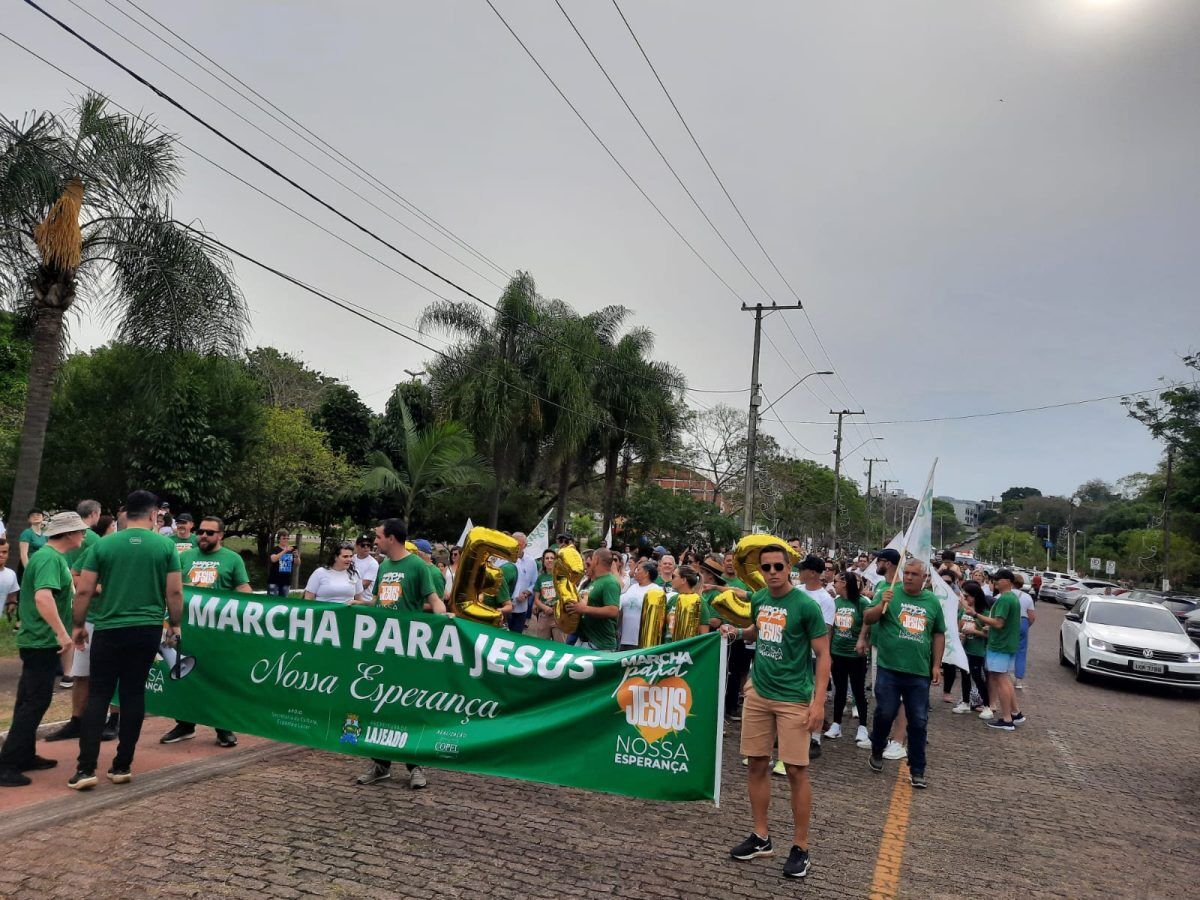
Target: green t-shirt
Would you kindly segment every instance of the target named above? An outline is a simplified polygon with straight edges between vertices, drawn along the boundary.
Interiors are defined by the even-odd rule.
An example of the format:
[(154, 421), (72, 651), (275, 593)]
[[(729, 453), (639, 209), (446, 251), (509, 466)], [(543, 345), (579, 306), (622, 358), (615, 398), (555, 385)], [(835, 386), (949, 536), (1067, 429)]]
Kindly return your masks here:
[(987, 651), (1006, 653), (1016, 653), (1019, 648), (1020, 638), (1020, 602), (1015, 592), (1009, 591), (996, 598), (988, 615), (992, 618), (1004, 619), (1004, 628), (988, 627)]
[[(591, 643), (596, 649), (608, 651), (618, 650), (617, 631), (617, 619), (581, 616), (577, 632), (580, 641)], [(616, 578), (610, 574), (603, 574), (590, 584), (587, 600), (587, 605), (592, 607), (607, 606), (619, 607), (621, 590)]]
[(378, 606), (411, 611), (422, 611), (428, 595), (435, 592), (428, 565), (418, 554), (410, 553), (401, 559), (394, 561), (386, 558), (380, 563), (377, 575), (372, 587), (373, 595)]
[(170, 537), (174, 543), (177, 551), (181, 555), (191, 550), (199, 547), (198, 537), (193, 534), (186, 538), (182, 538), (176, 535)]
[[(980, 635), (969, 637), (963, 637), (962, 642), (965, 653), (972, 656), (985, 656), (986, 652), (986, 638)], [(957, 616), (961, 630), (961, 623), (965, 615), (964, 610), (960, 607), (957, 612)], [(976, 622), (976, 629), (981, 628)]]
[(932, 643), (934, 634), (946, 632), (946, 625), (940, 601), (930, 590), (923, 590), (914, 596), (907, 594), (902, 585), (898, 584), (881, 620), (874, 627), (878, 652), (878, 665), (893, 671), (927, 677), (931, 675), (933, 664), (942, 662), (932, 660)]
[(84, 532), (84, 538), (82, 543), (78, 548), (74, 548), (63, 554), (69, 567), (72, 572), (77, 572), (81, 571), (81, 566), (84, 555), (100, 539), (98, 534), (89, 527)]
[(173, 539), (144, 528), (129, 528), (105, 537), (96, 542), (82, 561), (83, 570), (96, 573), (103, 590), (92, 597), (88, 617), (96, 630), (163, 624), (167, 573), (181, 571)]
[[(28, 553), (30, 557), (39, 549), (46, 544), (47, 539), (44, 535), (34, 531), (31, 527), (27, 527), (20, 534), (18, 541), (27, 543), (29, 544)], [(58, 646), (56, 641), (55, 646)]]
[(19, 603), (20, 626), (16, 636), (17, 647), (27, 649), (58, 648), (59, 644), (53, 629), (37, 609), (35, 595), (38, 590), (50, 590), (54, 597), (59, 617), (65, 629), (70, 630), (71, 605), (74, 595), (72, 576), (64, 555), (53, 547), (48, 547), (35, 556), (31, 555), (22, 579)]
[(432, 588), (439, 598), (444, 598), (446, 587), (446, 577), (442, 570), (434, 563), (428, 563)]
[(814, 686), (812, 665), (810, 661), (812, 641), (818, 639), (828, 632), (819, 603), (803, 591), (793, 588), (783, 598), (774, 598), (765, 587), (751, 596), (751, 612), (757, 631), (754, 659), (751, 670), (751, 678), (755, 690), (761, 698), (783, 702), (807, 703), (811, 700)]
[(723, 590), (716, 588), (711, 588), (701, 593), (701, 599), (702, 603), (701, 612), (701, 624), (707, 626), (711, 624), (711, 620), (716, 619), (723, 623), (727, 623), (727, 620), (712, 606), (712, 602)]
[(534, 595), (545, 605), (553, 609), (557, 601), (557, 597), (553, 575), (548, 573), (542, 573), (537, 578), (535, 582)]
[(863, 614), (869, 602), (864, 596), (855, 601), (835, 595), (835, 609), (831, 643), (831, 654), (844, 657), (857, 657), (856, 647), (863, 622)]
[(512, 598), (518, 578), (519, 573), (515, 564), (511, 562), (505, 562), (499, 567), (507, 593), (507, 598)]
[(182, 581), (185, 586), (208, 588), (224, 591), (234, 591), (240, 586), (249, 582), (247, 570), (241, 555), (228, 548), (222, 547), (209, 554), (198, 548), (188, 550), (180, 555), (180, 569), (182, 576)]

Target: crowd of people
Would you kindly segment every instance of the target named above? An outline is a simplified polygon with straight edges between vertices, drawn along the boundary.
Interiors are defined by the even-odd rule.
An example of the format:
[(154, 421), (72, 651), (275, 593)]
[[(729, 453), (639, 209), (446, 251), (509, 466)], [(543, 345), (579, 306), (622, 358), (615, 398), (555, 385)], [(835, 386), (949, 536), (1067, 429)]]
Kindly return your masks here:
[[(975, 713), (992, 730), (1012, 731), (1025, 722), (1020, 702), (1028, 633), (1037, 611), (1018, 574), (1007, 569), (963, 571), (949, 552), (939, 562), (912, 558), (890, 548), (849, 558), (814, 556), (798, 538), (765, 547), (756, 560), (765, 587), (756, 591), (739, 576), (735, 552), (684, 550), (678, 559), (664, 546), (583, 549), (584, 575), (570, 601), (561, 604), (555, 574), (558, 553), (575, 541), (566, 533), (539, 554), (518, 531), (516, 560), (494, 560), (501, 575), (494, 595), (477, 598), (496, 611), (499, 627), (604, 653), (643, 647), (642, 611), (651, 590), (664, 592), (667, 610), (660, 640), (671, 641), (683, 630), (680, 597), (699, 596), (699, 623), (687, 633), (721, 632), (727, 643), (726, 726), (740, 728), (740, 751), (746, 766), (754, 832), (730, 853), (744, 861), (774, 852), (767, 826), (771, 774), (788, 778), (794, 821), (793, 842), (783, 874), (803, 878), (809, 870), (810, 762), (822, 755), (822, 741), (842, 739), (847, 710), (858, 723), (854, 739), (877, 774), (889, 760), (905, 759), (912, 788), (927, 788), (926, 742), (932, 686), (942, 686), (942, 700), (952, 704), (956, 680), (962, 688), (955, 714)], [(136, 490), (114, 517), (92, 499), (48, 518), (33, 512), (20, 542), (21, 578), (7, 566), (8, 544), (0, 537), (0, 589), (19, 620), (17, 643), (23, 663), (11, 728), (0, 752), (0, 787), (29, 785), (27, 773), (57, 765), (36, 752), (36, 736), (58, 680), (72, 689), (72, 716), (45, 740), (78, 739), (80, 752), (69, 786), (80, 790), (95, 786), (100, 743), (116, 739), (118, 747), (106, 777), (114, 783), (128, 783), (144, 717), (144, 686), (155, 656), (178, 640), (184, 586), (252, 592), (244, 558), (224, 545), (225, 523), (220, 516), (174, 515), (149, 492)], [(337, 543), (303, 583), (303, 600), (445, 614), (456, 606), (452, 591), (463, 548), (409, 536), (405, 521), (390, 517), (352, 542)], [(264, 587), (268, 595), (288, 596), (299, 582), (301, 550), (287, 531), (275, 535)], [(949, 628), (959, 633), (969, 670), (942, 661)], [(949, 621), (929, 579), (941, 578), (959, 601), (955, 621)], [(392, 777), (392, 761), (375, 758), (356, 783), (367, 785)], [(159, 739), (172, 744), (195, 736), (196, 724), (179, 721)], [(723, 594), (749, 606), (748, 626), (716, 602)], [(409, 785), (418, 790), (429, 783), (421, 767), (409, 764)], [(216, 727), (217, 744), (236, 747), (237, 735)], [(566, 634), (559, 616), (564, 611), (580, 623)]]

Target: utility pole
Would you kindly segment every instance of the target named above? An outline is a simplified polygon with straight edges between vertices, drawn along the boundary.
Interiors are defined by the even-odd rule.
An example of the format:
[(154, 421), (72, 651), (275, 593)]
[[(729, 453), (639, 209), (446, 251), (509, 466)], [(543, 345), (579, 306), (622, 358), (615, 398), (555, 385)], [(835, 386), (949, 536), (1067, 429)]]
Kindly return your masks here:
[(829, 551), (832, 556), (836, 556), (838, 539), (838, 508), (839, 498), (841, 454), (843, 430), (843, 418), (848, 415), (861, 415), (865, 414), (863, 410), (855, 411), (844, 409), (840, 411), (830, 410), (830, 415), (837, 415), (837, 430), (836, 434), (834, 480), (833, 507), (831, 512), (830, 543)]
[(868, 458), (866, 461), (868, 465), (867, 480), (866, 508), (867, 530), (867, 543), (870, 544), (870, 534), (869, 527), (872, 486), (873, 466), (874, 462), (886, 462), (887, 458)]
[(881, 514), (881, 538), (880, 547), (884, 547), (887, 540), (887, 509), (888, 485), (895, 483), (895, 479), (882, 479), (881, 482), (883, 486), (881, 498), (882, 499)]
[(760, 303), (752, 306), (743, 303), (741, 307), (742, 311), (753, 311), (755, 316), (748, 426), (748, 434), (744, 500), (743, 533), (748, 535), (753, 529), (754, 480), (757, 446), (757, 431), (759, 412), (762, 400), (759, 378), (759, 370), (761, 339), (761, 326), (764, 309), (769, 313), (774, 311), (802, 309), (800, 304), (781, 306), (774, 303), (767, 307)]
[(1166, 591), (1170, 590), (1169, 569), (1170, 535), (1169, 527), (1170, 511), (1170, 498), (1172, 487), (1173, 461), (1173, 446), (1168, 442), (1166, 460), (1166, 488), (1164, 496), (1164, 504), (1162, 534), (1163, 553), (1161, 590)]

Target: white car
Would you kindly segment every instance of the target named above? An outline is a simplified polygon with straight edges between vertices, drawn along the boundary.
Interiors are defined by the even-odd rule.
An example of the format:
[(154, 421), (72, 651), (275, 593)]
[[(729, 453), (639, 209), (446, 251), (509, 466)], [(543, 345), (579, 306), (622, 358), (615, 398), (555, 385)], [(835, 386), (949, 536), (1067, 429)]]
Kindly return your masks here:
[(1095, 595), (1088, 595), (1080, 598), (1066, 615), (1060, 627), (1059, 663), (1073, 666), (1077, 681), (1085, 681), (1091, 673), (1126, 679), (1200, 690), (1200, 650), (1190, 639), (1174, 615), (1160, 605)]

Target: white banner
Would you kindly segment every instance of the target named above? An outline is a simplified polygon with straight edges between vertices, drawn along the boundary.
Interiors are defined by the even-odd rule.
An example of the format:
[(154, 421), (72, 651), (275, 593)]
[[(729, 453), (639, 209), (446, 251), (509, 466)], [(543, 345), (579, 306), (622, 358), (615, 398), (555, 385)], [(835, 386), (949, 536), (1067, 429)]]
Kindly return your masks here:
[(457, 542), (457, 546), (462, 547), (464, 546), (469, 533), (474, 526), (472, 520), (468, 518), (461, 535)]
[(526, 549), (527, 557), (536, 561), (540, 561), (542, 554), (550, 547), (549, 526), (551, 511), (548, 511), (535, 528), (528, 534)]

